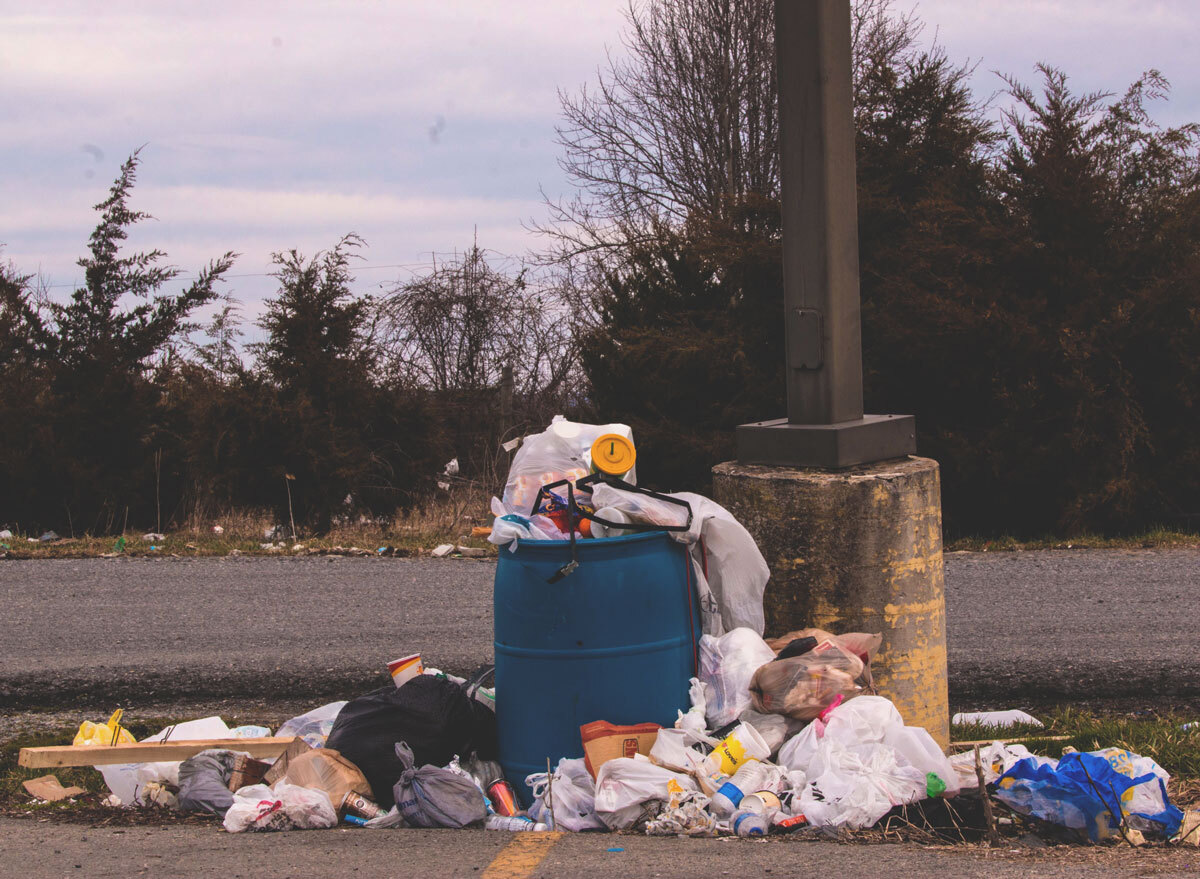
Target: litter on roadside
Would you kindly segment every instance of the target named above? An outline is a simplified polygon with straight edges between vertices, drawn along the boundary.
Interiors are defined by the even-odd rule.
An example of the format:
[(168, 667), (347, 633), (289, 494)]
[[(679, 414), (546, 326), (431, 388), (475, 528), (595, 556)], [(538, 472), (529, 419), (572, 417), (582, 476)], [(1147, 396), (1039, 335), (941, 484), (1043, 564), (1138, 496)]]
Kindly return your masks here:
[[(83, 722), (72, 746), (22, 749), (18, 763), (25, 767), (96, 766), (119, 805), (153, 805), (212, 813), (229, 833), (329, 828), (478, 827), (508, 831), (631, 831), (660, 836), (716, 837), (863, 830), (906, 814), (983, 814), (993, 836), (992, 803), (1012, 820), (1050, 822), (1093, 842), (1136, 833), (1166, 841), (1200, 834), (1200, 821), (1170, 804), (1166, 772), (1155, 761), (1116, 747), (1046, 758), (1017, 743), (981, 742), (949, 757), (925, 728), (907, 725), (895, 704), (878, 691), (871, 667), (887, 634), (800, 629), (765, 640), (762, 599), (769, 571), (750, 534), (725, 509), (698, 494), (654, 492), (638, 486), (634, 438), (628, 426), (579, 424), (556, 417), (545, 431), (523, 438), (500, 496), (493, 498), (489, 541), (499, 546), (494, 608), (496, 664), (464, 679), (429, 668), (420, 652), (380, 661), (381, 687), (350, 699), (320, 706), (287, 721), (274, 733), (261, 725), (230, 729), (219, 716), (181, 723), (137, 743), (116, 711), (106, 722)], [(1021, 710), (956, 714), (955, 723), (1000, 727), (1043, 724)], [(79, 794), (49, 776), (25, 783), (30, 794), (45, 800)], [(444, 544), (431, 555), (473, 554), (469, 547)]]
[(1015, 709), (1003, 711), (962, 712), (954, 714), (951, 722), (958, 725), (975, 725), (1005, 728), (1020, 724), (1042, 727), (1042, 722), (1025, 711)]

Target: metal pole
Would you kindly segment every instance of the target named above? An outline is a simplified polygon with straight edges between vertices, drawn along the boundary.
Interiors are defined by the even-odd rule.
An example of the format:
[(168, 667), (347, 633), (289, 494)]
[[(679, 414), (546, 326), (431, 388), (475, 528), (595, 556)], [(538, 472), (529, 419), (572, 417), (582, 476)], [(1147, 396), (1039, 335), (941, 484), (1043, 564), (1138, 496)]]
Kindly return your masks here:
[(859, 419), (863, 416), (855, 149), (852, 107), (850, 6), (848, 0), (776, 0), (776, 25), (783, 222), (783, 275), (787, 341), (787, 410), (789, 422), (796, 424), (831, 424)]
[(915, 419), (906, 415), (864, 415), (863, 407), (855, 150), (853, 110), (850, 0), (775, 0), (783, 234), (782, 250), (786, 345), (787, 417), (737, 427), (738, 461), (776, 465), (839, 469), (915, 453)]

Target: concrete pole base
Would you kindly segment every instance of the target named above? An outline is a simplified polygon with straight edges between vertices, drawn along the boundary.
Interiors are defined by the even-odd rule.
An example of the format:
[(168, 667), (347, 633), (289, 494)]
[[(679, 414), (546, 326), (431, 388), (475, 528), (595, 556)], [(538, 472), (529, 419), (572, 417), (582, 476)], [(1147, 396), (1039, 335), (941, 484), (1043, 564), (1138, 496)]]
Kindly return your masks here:
[(910, 457), (840, 470), (795, 469), (728, 462), (713, 468), (714, 496), (751, 532), (767, 561), (772, 575), (765, 594), (766, 633), (769, 637), (812, 626), (836, 633), (855, 631), (883, 634), (883, 646), (872, 667), (878, 691), (894, 702), (908, 725), (924, 727), (945, 748), (949, 742), (949, 722), (939, 466), (934, 460)]

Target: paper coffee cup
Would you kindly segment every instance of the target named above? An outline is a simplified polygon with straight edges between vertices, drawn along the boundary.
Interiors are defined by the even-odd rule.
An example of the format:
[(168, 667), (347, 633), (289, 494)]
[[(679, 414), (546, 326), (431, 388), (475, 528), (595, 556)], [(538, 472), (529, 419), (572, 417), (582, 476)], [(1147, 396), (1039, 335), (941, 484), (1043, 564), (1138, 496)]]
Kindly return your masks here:
[(424, 669), (420, 653), (417, 653), (394, 660), (388, 663), (388, 670), (396, 687), (400, 687), (414, 677), (423, 673)]

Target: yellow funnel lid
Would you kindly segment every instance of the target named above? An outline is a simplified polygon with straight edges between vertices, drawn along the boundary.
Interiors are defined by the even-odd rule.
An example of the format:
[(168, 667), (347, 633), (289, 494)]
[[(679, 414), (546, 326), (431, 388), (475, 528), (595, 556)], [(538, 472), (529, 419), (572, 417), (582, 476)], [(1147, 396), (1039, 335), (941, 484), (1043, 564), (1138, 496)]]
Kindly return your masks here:
[(595, 440), (591, 448), (592, 466), (594, 470), (613, 476), (621, 476), (633, 469), (636, 459), (636, 451), (631, 440), (619, 434), (605, 434)]

